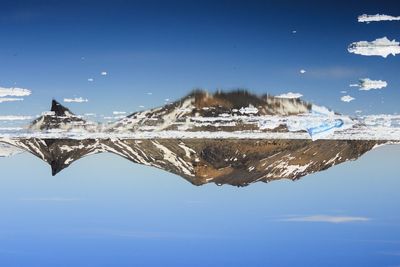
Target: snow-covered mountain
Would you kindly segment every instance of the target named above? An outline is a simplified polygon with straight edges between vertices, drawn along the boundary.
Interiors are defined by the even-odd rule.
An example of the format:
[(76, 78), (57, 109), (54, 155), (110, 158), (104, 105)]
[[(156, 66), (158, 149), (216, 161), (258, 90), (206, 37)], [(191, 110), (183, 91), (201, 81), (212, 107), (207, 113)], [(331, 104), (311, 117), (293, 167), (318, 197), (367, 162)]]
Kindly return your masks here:
[(97, 128), (97, 124), (93, 122), (86, 121), (81, 117), (74, 114), (69, 109), (65, 107), (55, 100), (52, 100), (52, 103), (50, 111), (44, 113), (38, 118), (33, 121), (29, 126), (29, 130), (34, 131), (58, 131), (60, 130), (65, 131), (80, 130), (78, 129), (89, 130), (94, 130)]
[[(176, 174), (196, 185), (211, 183), (244, 186), (257, 181), (267, 182), (284, 178), (295, 180), (308, 174), (324, 170), (340, 163), (355, 159), (385, 141), (363, 140), (319, 140), (313, 141), (309, 138), (271, 138), (245, 137), (249, 134), (270, 131), (276, 134), (285, 134), (290, 131), (308, 136), (305, 130), (289, 118), (307, 118), (305, 122), (312, 123), (313, 113), (323, 114), (336, 117), (335, 113), (323, 108), (313, 108), (312, 105), (298, 99), (281, 99), (270, 96), (258, 97), (243, 91), (228, 93), (217, 93), (213, 95), (198, 91), (180, 100), (162, 107), (132, 114), (121, 120), (106, 126), (85, 121), (54, 100), (50, 114), (46, 114), (32, 122), (29, 128), (31, 132), (38, 131), (36, 135), (2, 138), (0, 142), (7, 144), (31, 153), (50, 164), (53, 176), (80, 158), (97, 153), (110, 152), (121, 156), (133, 162), (159, 168)], [(151, 138), (142, 133), (163, 133), (189, 132), (198, 133), (221, 133), (222, 138), (215, 138), (199, 135), (195, 138), (181, 138), (181, 135), (166, 135), (161, 138)], [(88, 138), (68, 138), (56, 134), (61, 130), (69, 132), (78, 130), (87, 133)], [(230, 138), (228, 133), (234, 133), (241, 138)], [(121, 138), (118, 134), (122, 132), (131, 134)], [(42, 132), (56, 133), (52, 135), (42, 135)], [(260, 123), (261, 118), (268, 127)], [(269, 118), (267, 124), (264, 118)]]
[(281, 117), (309, 113), (313, 106), (299, 99), (291, 99), (279, 98), (267, 95), (261, 97), (251, 94), (243, 90), (228, 93), (218, 92), (214, 94), (210, 94), (204, 91), (195, 91), (183, 98), (179, 100), (161, 107), (144, 111), (134, 113), (109, 126), (108, 132), (120, 133), (136, 131), (142, 131), (146, 132), (153, 131), (184, 131), (188, 132), (209, 131), (230, 131), (259, 130), (257, 118), (261, 116), (272, 116)]

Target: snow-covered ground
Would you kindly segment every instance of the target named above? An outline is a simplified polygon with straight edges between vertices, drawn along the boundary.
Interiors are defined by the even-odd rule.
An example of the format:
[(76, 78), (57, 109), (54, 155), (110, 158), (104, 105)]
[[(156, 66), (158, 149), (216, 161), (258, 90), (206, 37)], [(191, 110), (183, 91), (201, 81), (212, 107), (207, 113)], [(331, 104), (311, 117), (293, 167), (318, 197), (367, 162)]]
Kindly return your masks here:
[[(314, 112), (308, 114), (285, 116), (233, 116), (211, 117), (196, 117), (188, 118), (183, 122), (171, 121), (171, 126), (175, 123), (180, 126), (175, 130), (166, 130), (165, 122), (159, 124), (163, 127), (153, 126), (145, 126), (132, 130), (128, 128), (112, 132), (103, 128), (87, 131), (82, 128), (65, 130), (61, 129), (57, 129), (46, 131), (30, 131), (24, 128), (0, 128), (0, 138), (45, 138), (98, 139), (114, 138), (129, 139), (155, 139), (176, 138), (223, 139), (227, 138), (240, 139), (315, 139), (350, 140), (387, 140), (400, 141), (400, 115), (373, 115), (354, 118), (340, 115), (320, 115), (320, 113)], [(193, 130), (194, 128), (204, 126), (214, 126), (216, 125), (221, 128), (210, 130)], [(240, 130), (240, 125), (250, 125), (255, 126), (255, 130)], [(237, 126), (236, 130), (224, 130), (224, 126)], [(278, 131), (275, 129), (280, 126), (285, 126), (288, 130)]]

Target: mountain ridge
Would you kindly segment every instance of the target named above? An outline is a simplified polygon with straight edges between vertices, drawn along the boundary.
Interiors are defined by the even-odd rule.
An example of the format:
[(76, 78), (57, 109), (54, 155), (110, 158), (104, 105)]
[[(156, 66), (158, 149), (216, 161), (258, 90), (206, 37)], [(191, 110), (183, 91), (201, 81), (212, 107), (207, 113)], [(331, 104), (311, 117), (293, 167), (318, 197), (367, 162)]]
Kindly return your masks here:
[[(238, 138), (137, 138), (135, 134), (140, 132), (179, 131), (191, 131), (195, 133), (204, 130), (217, 133), (241, 131), (244, 133), (254, 131), (284, 133), (289, 131), (288, 126), (282, 127), (281, 120), (264, 130), (260, 130), (259, 122), (255, 123), (255, 119), (261, 116), (286, 120), (294, 114), (308, 116), (313, 110), (312, 105), (301, 100), (288, 99), (284, 100), (267, 95), (261, 97), (240, 91), (236, 92), (208, 94), (204, 92), (196, 92), (163, 107), (133, 113), (111, 125), (105, 131), (109, 134), (101, 138), (81, 138), (83, 139), (44, 137), (16, 138), (1, 139), (0, 141), (31, 153), (49, 164), (54, 176), (80, 158), (94, 154), (107, 152), (116, 154), (133, 162), (158, 168), (178, 175), (195, 185), (214, 183), (219, 185), (226, 184), (237, 186), (245, 186), (255, 182), (268, 182), (281, 179), (297, 180), (306, 175), (327, 169), (333, 166), (350, 160), (354, 160), (385, 141), (363, 140), (330, 140), (292, 139)], [(68, 108), (53, 100), (50, 111), (32, 122), (30, 130), (44, 132), (79, 130), (97, 132), (99, 125), (88, 122), (71, 112)], [(120, 138), (112, 134), (121, 129), (131, 134), (129, 138)], [(293, 131), (307, 134), (301, 127)], [(333, 116), (330, 110), (328, 116)]]

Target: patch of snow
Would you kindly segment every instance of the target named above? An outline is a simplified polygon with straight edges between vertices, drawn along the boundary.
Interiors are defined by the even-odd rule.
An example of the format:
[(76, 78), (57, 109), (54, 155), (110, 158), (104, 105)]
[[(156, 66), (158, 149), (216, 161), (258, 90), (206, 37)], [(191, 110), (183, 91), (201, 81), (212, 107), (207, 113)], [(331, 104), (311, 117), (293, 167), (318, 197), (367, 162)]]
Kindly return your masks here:
[(288, 93), (283, 94), (275, 96), (277, 98), (293, 99), (296, 99), (302, 97), (303, 95), (299, 93), (288, 92)]
[(335, 114), (332, 110), (330, 110), (327, 108), (323, 106), (314, 105), (314, 103), (312, 106), (311, 113), (315, 115), (332, 116), (336, 115)]
[(239, 112), (242, 114), (256, 114), (258, 113), (258, 109), (252, 105), (251, 104), (247, 107), (243, 107), (239, 109)]

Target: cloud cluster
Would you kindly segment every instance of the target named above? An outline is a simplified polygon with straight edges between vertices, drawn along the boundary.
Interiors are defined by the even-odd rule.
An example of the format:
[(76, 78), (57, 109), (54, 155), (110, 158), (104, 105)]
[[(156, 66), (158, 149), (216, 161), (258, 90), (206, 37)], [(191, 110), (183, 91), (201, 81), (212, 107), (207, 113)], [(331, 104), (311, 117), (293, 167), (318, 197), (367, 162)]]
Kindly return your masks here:
[(361, 222), (365, 222), (371, 220), (368, 218), (364, 217), (344, 216), (319, 215), (314, 215), (310, 216), (294, 216), (286, 218), (280, 219), (280, 221), (291, 222), (313, 222), (332, 223), (336, 223), (334, 224), (342, 223)]
[(295, 99), (302, 97), (303, 95), (299, 93), (288, 92), (288, 93), (283, 94), (275, 96), (277, 98)]
[(27, 89), (19, 88), (8, 88), (0, 87), (0, 97), (10, 96), (14, 96), (18, 97), (27, 96), (31, 95), (31, 91)]
[(381, 56), (385, 58), (390, 54), (394, 56), (397, 54), (400, 54), (400, 43), (394, 40), (390, 41), (387, 37), (383, 37), (370, 42), (366, 41), (362, 41), (356, 42), (351, 43), (348, 48), (348, 52), (361, 55), (368, 56)]
[(347, 103), (352, 101), (356, 99), (355, 98), (349, 95), (346, 95), (341, 97), (341, 101), (346, 102), (347, 102)]
[(20, 97), (32, 95), (31, 94), (31, 91), (27, 89), (14, 87), (6, 88), (4, 87), (0, 87), (0, 103), (8, 102), (23, 101), (24, 99)]
[(79, 103), (88, 102), (88, 99), (85, 99), (81, 97), (77, 98), (64, 98), (64, 102), (67, 103)]
[(358, 16), (358, 22), (364, 22), (368, 23), (370, 22), (387, 21), (400, 21), (400, 16), (396, 16), (398, 17), (388, 15), (380, 14), (370, 15), (365, 14)]

